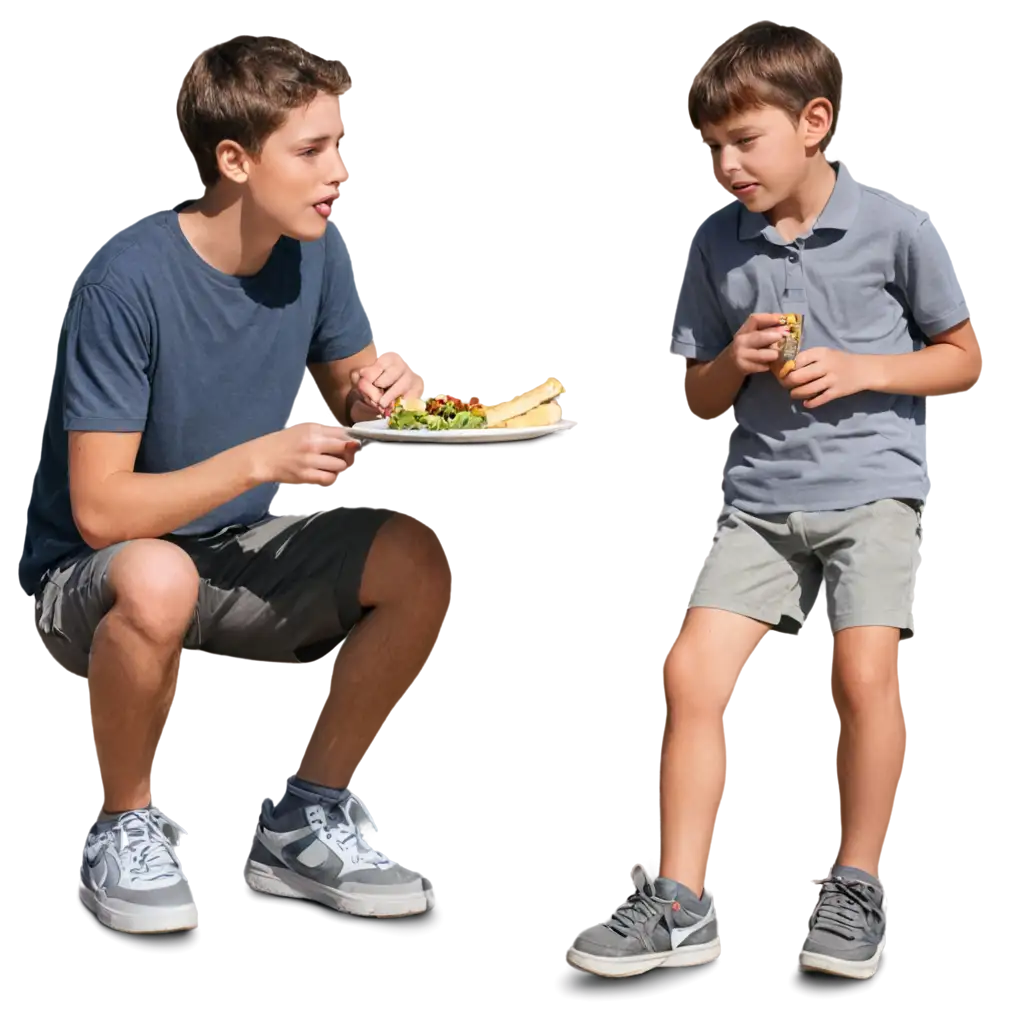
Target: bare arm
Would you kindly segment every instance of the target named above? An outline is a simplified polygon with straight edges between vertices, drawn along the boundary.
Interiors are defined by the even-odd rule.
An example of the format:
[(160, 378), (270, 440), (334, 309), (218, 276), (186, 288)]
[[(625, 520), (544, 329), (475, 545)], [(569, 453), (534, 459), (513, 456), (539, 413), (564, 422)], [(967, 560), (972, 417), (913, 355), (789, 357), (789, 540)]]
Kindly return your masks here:
[(731, 408), (746, 376), (728, 356), (728, 350), (724, 350), (714, 360), (703, 362), (688, 358), (685, 380), (685, 392), (689, 408), (696, 416), (707, 420), (714, 419)]
[(327, 362), (309, 364), (309, 369), (325, 401), (338, 421), (344, 426), (378, 418), (387, 413), (398, 397), (421, 397), (424, 383), (394, 352), (378, 357), (373, 342), (361, 351), (348, 357)]
[(975, 384), (980, 376), (982, 361), (979, 345), (971, 323), (967, 320), (951, 329), (935, 336), (925, 348), (909, 354), (865, 356), (873, 363), (868, 370), (873, 382), (869, 389), (880, 392), (920, 396), (937, 396), (965, 391)]
[(204, 515), (248, 490), (259, 482), (251, 443), (225, 451), (203, 462), (178, 471), (158, 474), (135, 473), (133, 468), (141, 437), (141, 433), (71, 432), (69, 436), (69, 476), (72, 510), (75, 522), (83, 538), (91, 547), (98, 548), (123, 540), (162, 536)]
[(749, 374), (767, 372), (778, 357), (778, 351), (774, 347), (787, 332), (780, 313), (754, 313), (748, 318), (730, 343), (713, 360), (700, 362), (688, 358), (685, 385), (686, 400), (692, 412), (703, 419), (713, 419), (731, 408), (744, 380)]
[(365, 402), (353, 381), (353, 373), (372, 365), (378, 360), (375, 347), (372, 341), (366, 348), (349, 357), (322, 363), (310, 363), (308, 368), (323, 398), (338, 422), (344, 426), (380, 417), (380, 413)]
[(95, 549), (126, 540), (161, 537), (210, 512), (263, 482), (331, 484), (352, 462), (358, 446), (341, 428), (302, 424), (243, 443), (187, 468), (164, 473), (141, 473), (133, 470), (142, 434), (109, 432), (69, 432), (69, 482), (73, 518), (83, 539)]

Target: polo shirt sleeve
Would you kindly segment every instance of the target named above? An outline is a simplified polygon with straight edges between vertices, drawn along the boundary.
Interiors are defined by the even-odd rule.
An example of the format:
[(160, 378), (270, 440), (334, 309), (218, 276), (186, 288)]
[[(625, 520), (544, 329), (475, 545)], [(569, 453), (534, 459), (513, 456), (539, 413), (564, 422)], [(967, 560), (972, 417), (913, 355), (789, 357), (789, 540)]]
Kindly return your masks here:
[(909, 233), (901, 237), (896, 262), (895, 283), (902, 293), (916, 323), (929, 338), (955, 326), (970, 316), (949, 255), (936, 229), (927, 215), (921, 215), (921, 219)]
[(308, 354), (308, 363), (322, 363), (344, 358), (359, 352), (373, 341), (371, 327), (357, 292), (349, 253), (338, 229), (328, 222), (325, 238), (324, 278), (318, 312)]
[(719, 296), (713, 280), (707, 258), (701, 246), (699, 231), (691, 245), (677, 306), (672, 336), (671, 352), (702, 361), (712, 361), (733, 339), (722, 311)]
[(65, 326), (66, 349), (63, 396), (63, 424), (66, 431), (99, 431), (130, 432), (143, 431), (147, 421), (150, 396), (149, 370), (151, 362), (150, 332), (144, 319), (127, 300), (105, 285), (91, 284), (81, 287), (72, 299)]

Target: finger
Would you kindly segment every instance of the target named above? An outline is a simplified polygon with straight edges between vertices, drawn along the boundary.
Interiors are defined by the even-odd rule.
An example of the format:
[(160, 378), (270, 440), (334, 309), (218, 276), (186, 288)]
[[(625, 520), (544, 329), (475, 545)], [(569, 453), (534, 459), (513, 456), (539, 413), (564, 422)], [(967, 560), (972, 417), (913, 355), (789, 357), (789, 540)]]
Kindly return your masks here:
[(413, 374), (413, 382), (409, 387), (406, 392), (409, 397), (420, 398), (422, 397), (424, 389), (424, 382), (420, 376)]
[(321, 455), (327, 455), (335, 457), (339, 457), (345, 452), (351, 450), (358, 450), (360, 443), (356, 440), (348, 436), (342, 437), (326, 437), (322, 439), (318, 445), (316, 454)]
[(746, 337), (750, 346), (754, 348), (765, 348), (771, 346), (775, 346), (788, 336), (789, 332), (787, 328), (783, 327), (773, 327), (751, 332)]
[(798, 368), (821, 360), (824, 353), (829, 350), (820, 347), (803, 349), (799, 352), (795, 360)]
[(746, 354), (749, 359), (755, 363), (762, 364), (767, 367), (778, 360), (780, 356), (779, 352), (773, 348), (759, 348), (752, 349)]
[(413, 381), (413, 375), (407, 371), (384, 393), (381, 399), (382, 406), (389, 409), (397, 399), (404, 395), (408, 395)]
[(392, 387), (401, 380), (411, 377), (411, 373), (403, 366), (390, 366), (383, 369), (381, 373), (371, 382), (382, 392)]
[(804, 402), (804, 407), (810, 409), (817, 408), (827, 403), (840, 396), (834, 388), (829, 388), (815, 398), (808, 400)]
[(765, 312), (767, 313), (754, 313), (750, 315), (744, 325), (744, 330), (758, 330), (780, 325), (785, 324), (785, 314), (779, 313)]
[(791, 389), (791, 396), (795, 399), (811, 399), (829, 389), (832, 385), (831, 379), (827, 377), (822, 377), (801, 386), (795, 387)]
[(310, 461), (309, 466), (314, 472), (317, 471), (337, 474), (343, 471), (350, 463), (343, 458), (332, 456), (334, 455), (321, 454), (313, 457)]
[(346, 428), (332, 425), (321, 425), (317, 424), (314, 439), (319, 442), (325, 439), (338, 440), (352, 440)]
[(814, 365), (801, 367), (797, 362), (796, 368), (790, 371), (785, 380), (786, 384), (792, 389), (808, 384), (813, 381), (817, 380), (824, 376), (824, 371)]
[(335, 482), (337, 475), (336, 473), (310, 469), (303, 475), (304, 482), (325, 487), (329, 486)]
[(379, 408), (382, 392), (373, 384), (364, 378), (359, 381), (358, 390), (359, 394), (366, 402), (375, 407)]

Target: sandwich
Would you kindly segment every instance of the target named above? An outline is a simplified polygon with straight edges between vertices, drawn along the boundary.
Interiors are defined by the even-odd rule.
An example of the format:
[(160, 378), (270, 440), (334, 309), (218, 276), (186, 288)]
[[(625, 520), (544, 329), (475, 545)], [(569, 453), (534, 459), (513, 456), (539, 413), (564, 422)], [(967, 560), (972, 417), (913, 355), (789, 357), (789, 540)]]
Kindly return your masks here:
[(795, 359), (800, 349), (802, 338), (803, 314), (788, 313), (784, 315), (785, 323), (789, 328), (789, 334), (775, 344), (780, 352), (779, 358), (772, 365), (773, 372), (781, 382), (795, 367)]

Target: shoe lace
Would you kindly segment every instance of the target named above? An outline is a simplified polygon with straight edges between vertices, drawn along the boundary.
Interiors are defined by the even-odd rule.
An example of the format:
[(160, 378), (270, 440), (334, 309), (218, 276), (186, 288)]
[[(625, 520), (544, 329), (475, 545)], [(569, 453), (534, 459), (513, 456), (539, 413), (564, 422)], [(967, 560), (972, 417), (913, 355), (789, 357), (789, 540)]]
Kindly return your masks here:
[(391, 863), (389, 858), (371, 846), (362, 834), (362, 826), (367, 824), (376, 831), (376, 825), (366, 806), (353, 794), (349, 793), (345, 798), (325, 807), (327, 826), (324, 833), (326, 838), (335, 842), (342, 848), (356, 848), (355, 860), (377, 866), (386, 867)]
[(669, 901), (637, 889), (612, 915), (607, 926), (624, 937), (630, 932), (641, 928), (652, 918), (661, 915)]
[(848, 940), (856, 940), (860, 930), (857, 926), (863, 921), (881, 917), (873, 896), (876, 891), (874, 886), (864, 882), (836, 877), (814, 881), (822, 887), (818, 904), (811, 919), (810, 927), (831, 933)]
[(113, 829), (120, 858), (131, 874), (137, 877), (145, 875), (153, 880), (177, 875), (181, 870), (172, 849), (186, 831), (158, 810), (140, 810), (126, 812), (119, 817)]

